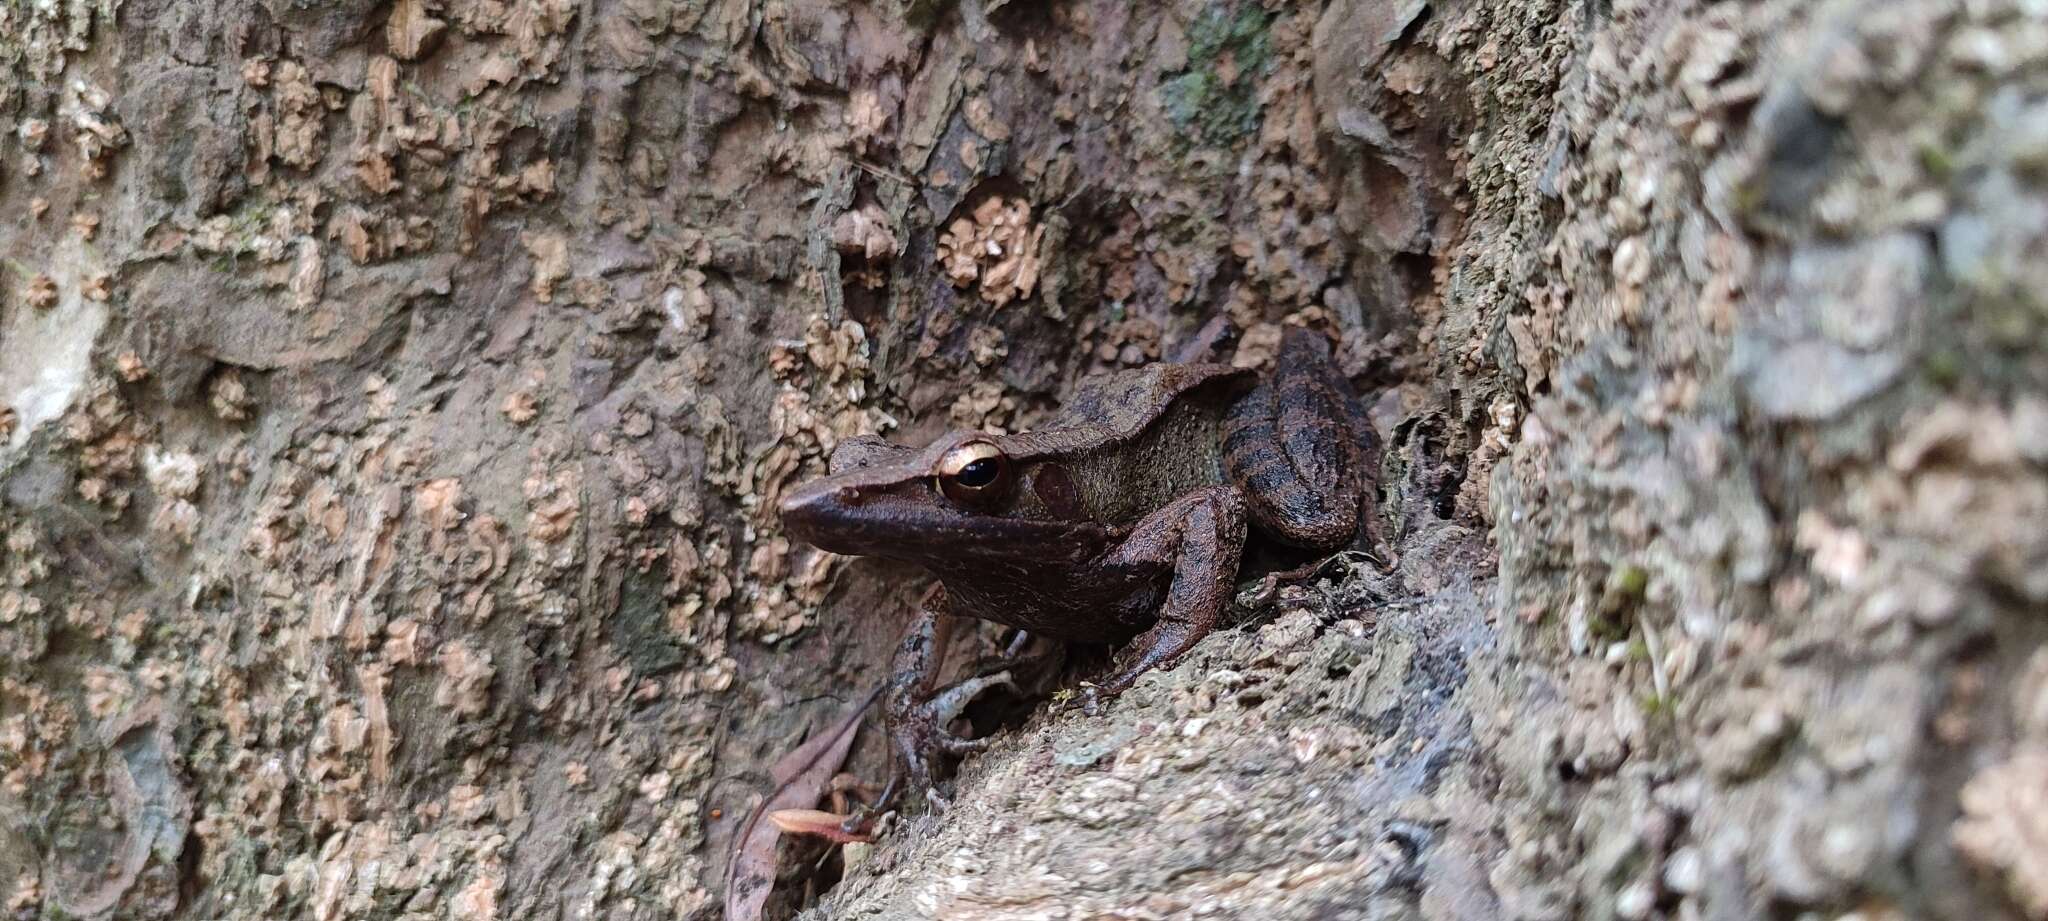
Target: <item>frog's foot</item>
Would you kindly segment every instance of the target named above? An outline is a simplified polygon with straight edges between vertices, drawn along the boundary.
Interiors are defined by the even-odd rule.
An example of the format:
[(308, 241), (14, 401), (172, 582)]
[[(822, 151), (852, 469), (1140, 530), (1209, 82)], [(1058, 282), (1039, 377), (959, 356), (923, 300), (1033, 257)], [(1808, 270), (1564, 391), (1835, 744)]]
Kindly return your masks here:
[(1236, 602), (1244, 608), (1257, 608), (1271, 601), (1275, 596), (1280, 586), (1301, 583), (1319, 576), (1333, 564), (1341, 561), (1354, 567), (1361, 562), (1370, 562), (1382, 571), (1391, 570), (1391, 564), (1385, 562), (1376, 554), (1367, 551), (1349, 550), (1316, 560), (1295, 569), (1265, 574), (1256, 587), (1240, 594)]
[(1293, 584), (1313, 578), (1322, 572), (1336, 557), (1326, 557), (1294, 569), (1266, 574), (1260, 581), (1257, 588), (1241, 601), (1248, 607), (1255, 607), (1263, 605), (1272, 600), (1282, 584)]
[(1250, 608), (1268, 603), (1276, 594), (1280, 586), (1296, 584), (1312, 579), (1321, 574), (1334, 562), (1346, 558), (1344, 553), (1320, 558), (1294, 569), (1269, 573), (1262, 577), (1256, 588), (1240, 601)]
[(1112, 692), (1105, 691), (1101, 686), (1090, 682), (1083, 682), (1075, 690), (1072, 696), (1063, 704), (1068, 711), (1077, 710), (1089, 717), (1099, 716), (1104, 703), (1115, 696)]
[(928, 793), (931, 787), (933, 757), (940, 753), (956, 756), (982, 751), (989, 745), (989, 740), (965, 738), (953, 732), (950, 727), (979, 695), (991, 687), (1015, 687), (1009, 673), (1005, 671), (963, 680), (925, 699), (919, 699), (910, 687), (890, 695), (885, 705), (885, 720), (913, 788)]

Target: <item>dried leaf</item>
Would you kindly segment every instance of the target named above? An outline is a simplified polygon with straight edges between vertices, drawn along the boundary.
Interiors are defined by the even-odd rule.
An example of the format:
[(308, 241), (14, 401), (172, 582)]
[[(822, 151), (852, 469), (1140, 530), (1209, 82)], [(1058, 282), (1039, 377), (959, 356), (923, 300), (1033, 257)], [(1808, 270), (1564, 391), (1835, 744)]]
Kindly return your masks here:
[(776, 787), (749, 815), (737, 835), (727, 868), (725, 903), (725, 921), (755, 921), (760, 918), (776, 875), (776, 859), (781, 831), (774, 822), (762, 821), (770, 813), (808, 808), (817, 802), (845, 759), (866, 710), (881, 691), (878, 686), (834, 724), (776, 762), (769, 771)]
[(850, 816), (815, 809), (798, 808), (779, 810), (768, 814), (767, 818), (778, 829), (787, 834), (801, 834), (819, 836), (835, 843), (864, 842), (873, 840), (872, 834), (864, 831), (846, 831), (845, 824)]

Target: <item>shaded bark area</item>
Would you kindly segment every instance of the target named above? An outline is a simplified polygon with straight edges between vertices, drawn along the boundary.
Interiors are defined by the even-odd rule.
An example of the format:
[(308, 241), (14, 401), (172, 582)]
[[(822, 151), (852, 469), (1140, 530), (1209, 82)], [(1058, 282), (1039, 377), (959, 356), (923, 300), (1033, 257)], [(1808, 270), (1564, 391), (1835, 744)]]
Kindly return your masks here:
[[(792, 547), (770, 511), (845, 436), (1029, 427), (1084, 373), (1152, 361), (1219, 311), (1246, 330), (1240, 362), (1268, 362), (1285, 322), (1329, 332), (1387, 444), (1378, 511), (1399, 560), (1353, 562), (1257, 611), (1094, 717), (1040, 711), (963, 768), (952, 810), (909, 816), (817, 877), (798, 851), (776, 910), (821, 917), (1183, 917), (2038, 917), (2048, 912), (2047, 569), (2048, 374), (2041, 351), (2048, 25), (2022, 0), (1787, 3), (1333, 0), (1324, 4), (761, 0), (423, 0), (190, 4), (73, 0), (0, 8), (0, 668), (0, 906), (21, 917), (716, 917), (727, 844), (776, 760), (873, 686), (925, 580), (914, 571)], [(880, 778), (886, 746), (863, 736), (851, 770)]]

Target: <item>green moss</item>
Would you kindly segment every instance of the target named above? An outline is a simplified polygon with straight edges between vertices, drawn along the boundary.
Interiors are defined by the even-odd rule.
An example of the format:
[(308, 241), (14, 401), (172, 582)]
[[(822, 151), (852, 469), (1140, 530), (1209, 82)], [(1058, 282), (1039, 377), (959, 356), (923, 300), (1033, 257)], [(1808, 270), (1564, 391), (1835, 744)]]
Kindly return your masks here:
[(1633, 624), (1632, 611), (1627, 610), (1600, 611), (1588, 619), (1587, 624), (1590, 635), (1604, 643), (1619, 642), (1629, 637)]
[(1964, 366), (1961, 354), (1954, 349), (1941, 349), (1929, 353), (1923, 361), (1923, 373), (1927, 381), (1938, 388), (1947, 389), (1955, 387), (1962, 378)]
[(1610, 576), (1608, 586), (1610, 591), (1622, 595), (1640, 598), (1646, 590), (1649, 576), (1647, 570), (1640, 566), (1631, 564), (1616, 569)]
[(2038, 305), (2014, 297), (1991, 300), (1979, 311), (1984, 330), (1993, 345), (2007, 349), (2027, 347), (2038, 341), (2037, 327), (2041, 312)]
[(1761, 180), (1752, 178), (1738, 182), (1731, 190), (1730, 199), (1731, 205), (1735, 212), (1746, 217), (1752, 217), (1758, 214), (1765, 206), (1767, 189)]
[(1918, 153), (1922, 165), (1934, 179), (1945, 181), (1955, 174), (1955, 163), (1949, 152), (1931, 144), (1920, 146)]
[(1593, 616), (1589, 619), (1588, 626), (1595, 637), (1611, 642), (1627, 638), (1631, 633), (1636, 609), (1644, 598), (1649, 579), (1647, 570), (1636, 564), (1626, 564), (1613, 569), (1607, 577)]
[(1188, 68), (1161, 83), (1158, 92), (1162, 108), (1189, 140), (1220, 146), (1232, 145), (1257, 129), (1261, 114), (1257, 92), (1258, 78), (1271, 67), (1270, 29), (1273, 16), (1256, 5), (1246, 4), (1233, 12), (1220, 7), (1209, 10), (1189, 28)]
[(685, 662), (685, 652), (677, 643), (667, 624), (667, 607), (658, 582), (651, 578), (635, 574), (628, 577), (622, 587), (619, 607), (608, 623), (612, 643), (619, 649), (637, 677), (663, 674), (680, 668)]

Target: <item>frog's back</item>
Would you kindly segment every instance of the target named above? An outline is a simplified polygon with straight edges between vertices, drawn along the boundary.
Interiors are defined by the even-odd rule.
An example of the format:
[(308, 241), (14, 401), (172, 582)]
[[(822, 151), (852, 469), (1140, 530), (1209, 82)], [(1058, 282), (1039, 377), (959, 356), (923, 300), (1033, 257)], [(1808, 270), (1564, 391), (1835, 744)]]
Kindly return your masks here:
[(1111, 524), (1131, 523), (1189, 490), (1223, 481), (1220, 463), (1220, 421), (1229, 405), (1256, 382), (1255, 373), (1227, 365), (1157, 363), (1143, 367), (1084, 379), (1058, 415), (1038, 430), (1004, 439), (1012, 456), (1055, 458), (1075, 486), (1092, 519)]
[(1183, 397), (1210, 402), (1226, 402), (1250, 388), (1255, 381), (1254, 372), (1223, 364), (1176, 364), (1159, 362), (1139, 368), (1092, 376), (1080, 381), (1060, 412), (1043, 427), (1048, 431), (1093, 425), (1101, 427), (1112, 439), (1135, 438), (1149, 423), (1160, 418), (1171, 404)]

